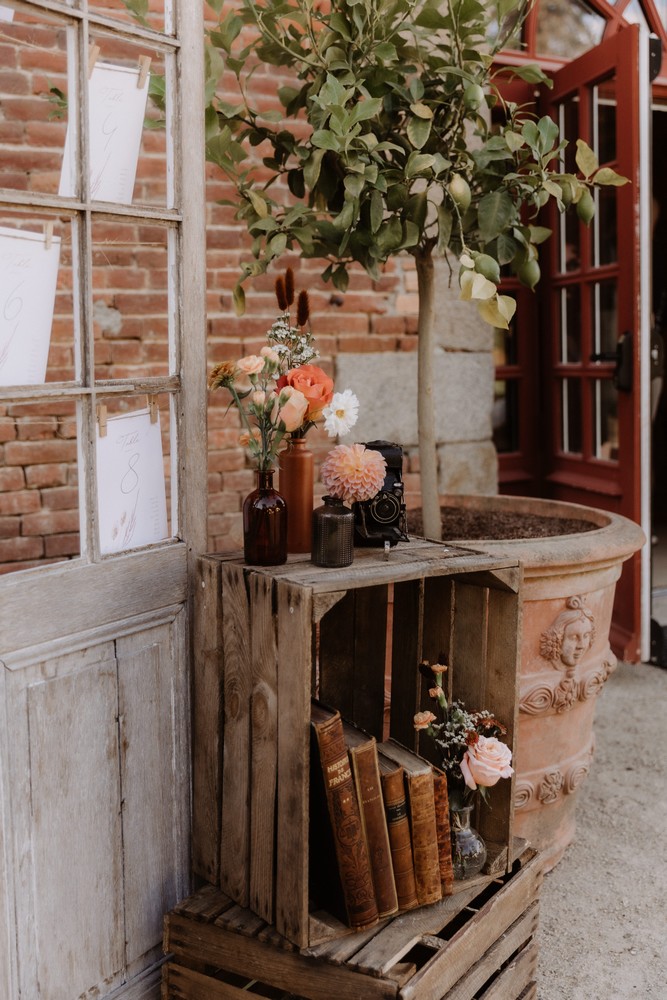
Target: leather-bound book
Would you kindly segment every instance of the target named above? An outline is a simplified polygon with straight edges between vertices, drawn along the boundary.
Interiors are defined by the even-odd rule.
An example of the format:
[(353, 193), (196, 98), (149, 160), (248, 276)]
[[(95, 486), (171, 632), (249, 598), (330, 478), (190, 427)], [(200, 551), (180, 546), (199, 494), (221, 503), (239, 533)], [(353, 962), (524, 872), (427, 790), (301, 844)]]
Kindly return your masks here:
[(312, 701), (311, 706), (311, 724), (319, 754), (324, 790), (333, 837), (339, 877), (349, 926), (360, 929), (372, 926), (379, 918), (371, 872), (371, 868), (362, 826), (360, 810), (355, 789), (340, 713)]
[(420, 906), (438, 902), (442, 896), (435, 810), (433, 770), (430, 763), (391, 739), (379, 745), (379, 750), (404, 769), (405, 777), (417, 896)]
[(434, 796), (440, 877), (443, 895), (448, 895), (453, 892), (454, 876), (453, 872), (448, 792), (446, 775), (440, 771), (434, 770)]
[(407, 807), (404, 773), (403, 768), (380, 756), (381, 780), (383, 795), (399, 911), (410, 910), (420, 905), (417, 896), (410, 830)]
[(375, 738), (348, 724), (343, 725), (360, 808), (362, 827), (365, 836), (379, 918), (385, 918), (398, 912), (398, 901), (383, 799), (376, 742)]

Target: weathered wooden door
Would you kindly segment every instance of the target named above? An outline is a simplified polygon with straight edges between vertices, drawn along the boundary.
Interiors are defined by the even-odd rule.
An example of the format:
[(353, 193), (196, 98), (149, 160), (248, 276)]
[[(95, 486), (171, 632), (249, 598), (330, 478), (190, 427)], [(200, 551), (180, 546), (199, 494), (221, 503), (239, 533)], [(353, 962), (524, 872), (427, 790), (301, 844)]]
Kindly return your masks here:
[[(545, 490), (549, 496), (614, 511), (640, 523), (649, 537), (650, 456), (649, 363), (650, 333), (650, 211), (649, 150), (650, 96), (648, 37), (632, 24), (557, 72), (547, 98), (549, 110), (570, 142), (563, 169), (576, 172), (574, 139), (585, 138), (600, 163), (631, 179), (625, 187), (602, 187), (595, 195), (596, 213), (589, 227), (572, 211), (554, 219), (548, 279), (542, 293), (548, 296), (544, 312), (548, 328), (549, 355), (545, 358), (544, 394), (551, 420), (546, 451)], [(615, 648), (628, 660), (646, 659), (650, 594), (650, 552), (648, 547), (627, 562), (617, 588), (612, 636)]]
[[(46, 223), (44, 240), (61, 239), (60, 279), (45, 383), (0, 386), (0, 415), (5, 433), (0, 446), (0, 472), (5, 472), (5, 531), (13, 531), (12, 511), (24, 512), (13, 550), (29, 552), (39, 542), (40, 561), (3, 567), (0, 594), (0, 994), (6, 1000), (74, 1000), (85, 997), (157, 998), (163, 914), (189, 890), (189, 582), (193, 565), (205, 547), (206, 473), (204, 176), (203, 165), (203, 23), (200, 3), (150, 3), (139, 22), (120, 2), (36, 0), (18, 5), (10, 22), (3, 25), (3, 52), (13, 38), (17, 65), (38, 64), (47, 77), (66, 65), (66, 86), (58, 86), (74, 140), (75, 190), (71, 197), (58, 194), (58, 177), (40, 169), (41, 152), (0, 182), (1, 225), (33, 231)], [(100, 542), (99, 522), (101, 469), (96, 461), (96, 422), (144, 409), (160, 417), (169, 523), (162, 539), (138, 546), (128, 539), (113, 553)], [(134, 196), (130, 202), (96, 201), (90, 162), (88, 61), (91, 49), (98, 60), (127, 67), (138, 80), (150, 57), (153, 83), (165, 96), (147, 104), (148, 117), (166, 116), (165, 128), (144, 128)], [(49, 131), (60, 163), (65, 126), (56, 119)], [(3, 317), (15, 319), (26, 299), (0, 302)], [(115, 127), (112, 111), (102, 124), (105, 142)], [(33, 100), (37, 117), (45, 97), (36, 89)], [(59, 520), (70, 534), (46, 534)], [(62, 510), (73, 493), (78, 515)]]

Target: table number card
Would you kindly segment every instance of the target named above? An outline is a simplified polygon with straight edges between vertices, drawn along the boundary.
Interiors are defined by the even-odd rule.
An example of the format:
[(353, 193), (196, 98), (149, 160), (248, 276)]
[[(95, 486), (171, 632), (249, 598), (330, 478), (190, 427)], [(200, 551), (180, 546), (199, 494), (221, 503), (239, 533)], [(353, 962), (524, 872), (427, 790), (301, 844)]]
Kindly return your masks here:
[(57, 283), (60, 251), (60, 237), (0, 227), (0, 386), (41, 384), (45, 381)]
[(3, 5), (0, 5), (0, 22), (12, 22), (14, 17), (14, 10)]
[[(141, 67), (132, 68), (96, 62), (89, 80), (90, 195), (92, 200), (131, 205), (139, 155), (148, 90), (149, 74), (144, 71), (140, 87)], [(59, 192), (61, 196), (76, 197), (76, 166), (71, 130), (68, 126), (65, 145)]]
[(102, 437), (98, 423), (96, 442), (100, 549), (103, 554), (115, 553), (168, 538), (166, 498), (162, 443), (159, 418), (151, 422), (149, 410), (141, 410), (131, 414), (107, 417), (106, 432)]

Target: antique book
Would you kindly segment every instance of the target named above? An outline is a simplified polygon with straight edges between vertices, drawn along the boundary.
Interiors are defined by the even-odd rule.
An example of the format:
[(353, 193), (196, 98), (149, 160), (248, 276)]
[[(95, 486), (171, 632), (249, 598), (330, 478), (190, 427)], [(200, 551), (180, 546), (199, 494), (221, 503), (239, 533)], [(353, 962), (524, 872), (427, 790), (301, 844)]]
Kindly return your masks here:
[(344, 731), (360, 808), (362, 827), (365, 836), (379, 918), (385, 918), (398, 912), (398, 900), (382, 792), (376, 739), (348, 723), (344, 723)]
[(433, 770), (430, 763), (390, 738), (377, 747), (382, 753), (404, 768), (417, 896), (420, 905), (432, 904), (442, 898), (435, 808)]
[(440, 877), (443, 895), (452, 894), (454, 879), (452, 858), (451, 837), (449, 814), (449, 801), (446, 774), (434, 768), (434, 796)]
[(399, 911), (412, 909), (420, 905), (417, 896), (410, 830), (407, 807), (404, 773), (403, 768), (383, 756), (379, 755), (383, 796), (397, 896)]
[[(379, 920), (370, 863), (361, 821), (361, 815), (345, 739), (340, 713), (313, 701), (311, 705), (311, 728), (314, 735), (313, 751), (319, 758), (320, 768), (312, 769), (321, 776), (337, 863), (337, 867), (348, 925), (356, 929), (370, 927)], [(311, 805), (314, 812), (317, 804), (317, 795), (314, 793)], [(311, 859), (311, 870), (316, 867), (316, 857)], [(318, 868), (327, 867), (326, 859)]]

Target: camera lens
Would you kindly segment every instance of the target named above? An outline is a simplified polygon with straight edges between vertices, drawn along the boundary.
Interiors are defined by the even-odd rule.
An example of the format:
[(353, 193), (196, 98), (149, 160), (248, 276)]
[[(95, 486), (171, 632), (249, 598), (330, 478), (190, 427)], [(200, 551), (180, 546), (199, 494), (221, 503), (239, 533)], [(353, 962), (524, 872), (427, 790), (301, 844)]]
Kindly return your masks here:
[(371, 503), (371, 512), (376, 521), (383, 524), (390, 523), (397, 520), (400, 514), (401, 507), (398, 499), (391, 494), (385, 493), (379, 493)]

